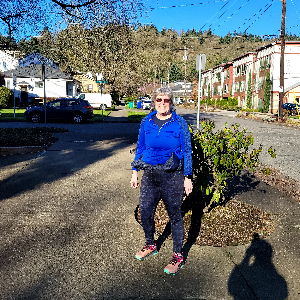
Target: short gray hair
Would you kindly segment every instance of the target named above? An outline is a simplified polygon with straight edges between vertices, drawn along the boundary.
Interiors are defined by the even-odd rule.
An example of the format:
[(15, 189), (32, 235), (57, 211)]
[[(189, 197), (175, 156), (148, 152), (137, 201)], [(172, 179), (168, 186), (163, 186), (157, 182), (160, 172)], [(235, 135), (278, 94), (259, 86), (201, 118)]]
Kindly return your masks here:
[(152, 104), (154, 108), (154, 102), (156, 99), (158, 95), (164, 95), (168, 96), (170, 100), (169, 102), (171, 107), (174, 106), (174, 97), (172, 89), (169, 87), (164, 86), (157, 89), (153, 92), (152, 99)]

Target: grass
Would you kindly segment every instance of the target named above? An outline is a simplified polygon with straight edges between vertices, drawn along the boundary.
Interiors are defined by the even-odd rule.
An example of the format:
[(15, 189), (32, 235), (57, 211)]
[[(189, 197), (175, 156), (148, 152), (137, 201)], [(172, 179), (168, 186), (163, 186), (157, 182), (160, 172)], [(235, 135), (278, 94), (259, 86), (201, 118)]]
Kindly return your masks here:
[[(0, 120), (5, 121), (23, 121), (25, 120), (24, 115), (24, 113), (26, 109), (17, 108), (15, 111), (15, 119), (14, 116), (14, 109), (0, 109), (1, 115), (1, 116)], [(106, 117), (111, 113), (111, 109), (103, 110), (103, 116), (102, 118), (102, 110), (96, 109), (93, 110), (94, 114), (94, 118), (90, 121), (95, 122), (103, 121), (103, 118), (104, 117)]]
[(15, 111), (15, 118), (14, 115), (14, 109), (0, 109), (1, 115), (1, 119), (7, 121), (21, 121), (25, 120), (24, 115), (24, 113), (26, 109), (22, 108), (16, 108)]
[(136, 111), (129, 111), (131, 110), (127, 111), (127, 115), (129, 123), (130, 122), (140, 122), (148, 113), (149, 112), (145, 112), (141, 111), (142, 112)]

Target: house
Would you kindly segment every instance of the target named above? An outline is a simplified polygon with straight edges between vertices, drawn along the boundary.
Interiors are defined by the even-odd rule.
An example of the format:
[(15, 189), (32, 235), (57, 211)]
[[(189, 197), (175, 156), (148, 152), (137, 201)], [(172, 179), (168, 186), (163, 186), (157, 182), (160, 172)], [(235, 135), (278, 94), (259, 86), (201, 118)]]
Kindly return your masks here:
[(185, 99), (185, 98), (190, 99), (191, 97), (192, 87), (192, 83), (183, 81), (176, 81), (172, 84), (170, 84), (170, 86), (173, 92), (174, 96), (174, 102), (176, 103), (180, 103), (186, 100)]
[(0, 72), (2, 72), (2, 73), (8, 70), (10, 70), (16, 68), (18, 65), (18, 59), (11, 55), (6, 51), (0, 50)]
[[(26, 66), (16, 68), (16, 69), (4, 72), (5, 78), (5, 86), (12, 89), (16, 98), (16, 102), (20, 101), (21, 104), (25, 105), (29, 102), (33, 102), (37, 99), (41, 101), (44, 97), (44, 91), (45, 89), (46, 98), (49, 100), (60, 97), (68, 97), (66, 96), (75, 97), (80, 91), (80, 82), (76, 81), (70, 76), (62, 72), (51, 66), (47, 65), (45, 67), (45, 88), (44, 83), (41, 78), (41, 65), (37, 64), (31, 64)], [(16, 77), (16, 87), (13, 86), (13, 73)]]
[[(206, 70), (201, 73), (202, 94), (202, 98), (210, 97), (216, 99), (221, 97), (225, 98), (231, 96), (238, 99), (239, 106), (246, 107), (248, 90), (251, 90), (251, 101), (254, 108), (263, 108), (264, 88), (268, 73), (272, 84), (271, 91), (271, 101), (269, 110), (275, 114), (279, 108), (279, 93), (282, 89), (280, 86), (280, 69), (281, 43), (277, 41), (258, 48), (253, 52), (246, 53), (234, 59), (230, 62), (216, 66), (209, 70)], [(300, 59), (300, 41), (286, 41), (285, 47), (284, 62), (285, 67), (284, 72), (284, 102), (293, 103), (300, 100), (300, 73), (299, 69)], [(249, 84), (251, 84), (251, 88), (247, 89)]]
[[(94, 92), (99, 93), (101, 92), (101, 88), (99, 84), (96, 81), (96, 80), (91, 73), (92, 72), (87, 72), (89, 73), (85, 74), (79, 71), (77, 71), (73, 74), (73, 78), (80, 82), (81, 82), (81, 92)], [(102, 88), (102, 92), (108, 92), (107, 89), (107, 85), (103, 85)]]

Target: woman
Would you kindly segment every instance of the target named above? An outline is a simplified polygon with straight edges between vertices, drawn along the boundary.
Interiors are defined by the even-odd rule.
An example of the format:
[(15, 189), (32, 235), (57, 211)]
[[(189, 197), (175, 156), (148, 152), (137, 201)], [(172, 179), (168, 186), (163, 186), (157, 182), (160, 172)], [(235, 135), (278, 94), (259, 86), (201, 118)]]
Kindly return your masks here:
[(145, 234), (146, 244), (142, 250), (136, 253), (136, 259), (143, 260), (150, 256), (158, 253), (154, 237), (155, 228), (154, 215), (159, 200), (162, 199), (164, 203), (170, 218), (173, 242), (173, 257), (169, 264), (165, 267), (164, 271), (168, 274), (175, 275), (183, 265), (183, 258), (182, 247), (184, 232), (184, 225), (181, 210), (184, 191), (188, 196), (191, 192), (193, 187), (191, 178), (192, 174), (192, 154), (190, 133), (186, 121), (172, 110), (173, 102), (173, 94), (171, 89), (167, 87), (162, 87), (155, 91), (152, 98), (155, 110), (144, 118), (141, 123), (139, 132), (139, 136), (135, 153), (135, 159), (132, 164), (133, 168), (132, 177), (130, 182), (133, 189), (139, 187), (138, 178), (138, 172), (141, 168), (144, 172), (141, 183), (141, 187), (139, 203), (142, 225)]

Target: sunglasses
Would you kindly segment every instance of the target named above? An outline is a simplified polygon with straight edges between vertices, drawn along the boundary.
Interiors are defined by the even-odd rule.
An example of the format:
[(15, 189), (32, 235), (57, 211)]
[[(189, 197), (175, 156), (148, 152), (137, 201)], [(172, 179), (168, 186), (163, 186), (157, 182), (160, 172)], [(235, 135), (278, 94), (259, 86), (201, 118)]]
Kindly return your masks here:
[(170, 102), (170, 99), (164, 99), (158, 98), (155, 100), (157, 103), (161, 103), (162, 102), (166, 104)]

